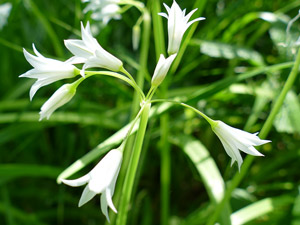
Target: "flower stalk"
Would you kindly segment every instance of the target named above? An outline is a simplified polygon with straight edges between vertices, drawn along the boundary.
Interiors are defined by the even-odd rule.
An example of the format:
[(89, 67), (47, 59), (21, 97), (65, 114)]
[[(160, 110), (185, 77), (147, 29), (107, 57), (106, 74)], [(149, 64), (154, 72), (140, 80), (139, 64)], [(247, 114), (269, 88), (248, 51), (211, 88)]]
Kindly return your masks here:
[(148, 121), (150, 108), (151, 108), (151, 104), (152, 103), (148, 102), (143, 103), (145, 104), (142, 112), (139, 126), (136, 137), (135, 142), (129, 163), (123, 187), (119, 206), (119, 214), (117, 218), (117, 225), (125, 225), (127, 220), (127, 216), (131, 198), (132, 194), (133, 186), (140, 157), (143, 143), (146, 129)]

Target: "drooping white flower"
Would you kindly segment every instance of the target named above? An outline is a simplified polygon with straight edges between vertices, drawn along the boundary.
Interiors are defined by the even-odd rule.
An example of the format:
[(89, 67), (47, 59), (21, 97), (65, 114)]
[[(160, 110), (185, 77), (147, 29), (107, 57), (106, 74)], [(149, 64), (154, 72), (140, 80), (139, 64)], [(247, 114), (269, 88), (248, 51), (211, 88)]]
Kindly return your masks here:
[(81, 186), (87, 184), (83, 192), (78, 205), (80, 208), (84, 204), (91, 200), (96, 194), (101, 194), (101, 208), (102, 212), (106, 217), (109, 222), (108, 210), (108, 206), (116, 213), (118, 213), (112, 201), (112, 197), (114, 193), (115, 185), (121, 165), (122, 159), (122, 153), (119, 149), (114, 149), (109, 152), (89, 173), (77, 179), (73, 180), (68, 180), (62, 179), (61, 181), (66, 184), (70, 186), (75, 187)]
[(265, 144), (272, 141), (268, 140), (261, 140), (257, 135), (257, 133), (252, 134), (236, 128), (234, 128), (226, 124), (221, 121), (213, 121), (211, 124), (213, 130), (220, 140), (227, 154), (232, 158), (231, 165), (237, 160), (239, 170), (243, 161), (243, 160), (239, 151), (240, 150), (248, 154), (255, 156), (264, 156), (252, 146), (257, 146)]
[(40, 115), (40, 122), (43, 118), (47, 117), (45, 118), (49, 119), (52, 113), (58, 108), (70, 101), (75, 94), (77, 85), (73, 83), (74, 84), (65, 84), (58, 89), (43, 105), (41, 108)]
[(164, 5), (168, 13), (168, 15), (165, 13), (160, 13), (158, 14), (168, 19), (168, 51), (169, 55), (176, 53), (179, 51), (180, 46), (182, 38), (185, 32), (189, 27), (192, 24), (197, 21), (203, 20), (205, 19), (204, 17), (200, 17), (193, 20), (189, 22), (188, 21), (192, 15), (197, 9), (192, 10), (191, 12), (186, 15), (185, 16), (186, 9), (182, 10), (176, 2), (175, 0), (174, 0), (172, 5), (170, 9), (164, 2)]
[(30, 90), (30, 101), (33, 97), (38, 90), (40, 88), (44, 86), (63, 79), (72, 78), (79, 74), (79, 70), (74, 66), (70, 63), (68, 61), (64, 62), (58, 60), (47, 58), (42, 55), (38, 52), (33, 43), (33, 49), (37, 57), (29, 53), (23, 48), (24, 55), (26, 59), (34, 68), (19, 76), (19, 77), (23, 77), (32, 78), (37, 80), (32, 86)]
[(65, 45), (74, 56), (68, 61), (74, 64), (79, 63), (84, 63), (84, 65), (81, 74), (84, 76), (85, 69), (93, 67), (99, 67), (114, 71), (118, 71), (122, 68), (123, 64), (120, 60), (102, 48), (95, 38), (92, 35), (89, 22), (88, 22), (85, 28), (81, 22), (81, 30), (82, 40), (65, 40)]
[(164, 79), (169, 70), (170, 67), (172, 63), (177, 55), (178, 54), (174, 54), (170, 56), (167, 58), (165, 58), (163, 54), (161, 54), (158, 62), (155, 69), (154, 74), (152, 78), (152, 86), (156, 87), (159, 86)]

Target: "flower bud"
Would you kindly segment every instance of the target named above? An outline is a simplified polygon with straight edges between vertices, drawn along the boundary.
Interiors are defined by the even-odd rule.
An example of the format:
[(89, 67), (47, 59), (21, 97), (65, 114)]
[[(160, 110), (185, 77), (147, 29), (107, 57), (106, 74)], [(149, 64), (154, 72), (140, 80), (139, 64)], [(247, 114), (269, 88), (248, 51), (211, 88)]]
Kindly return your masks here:
[(40, 122), (43, 118), (47, 117), (45, 118), (49, 119), (51, 115), (56, 109), (69, 102), (75, 94), (77, 85), (78, 84), (74, 83), (72, 84), (66, 84), (62, 86), (45, 102), (41, 108), (40, 115)]
[(165, 58), (163, 54), (161, 54), (158, 62), (155, 69), (154, 74), (152, 78), (152, 86), (156, 87), (160, 85), (164, 79), (169, 70), (169, 69), (177, 54), (174, 54), (170, 56), (167, 58)]

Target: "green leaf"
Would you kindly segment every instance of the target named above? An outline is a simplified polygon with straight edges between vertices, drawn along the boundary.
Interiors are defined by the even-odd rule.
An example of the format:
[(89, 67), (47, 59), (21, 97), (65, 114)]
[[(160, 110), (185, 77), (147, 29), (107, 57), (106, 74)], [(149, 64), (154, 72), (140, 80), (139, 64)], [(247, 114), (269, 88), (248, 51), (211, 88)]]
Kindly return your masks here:
[(261, 54), (256, 51), (249, 48), (243, 47), (238, 46), (230, 44), (218, 42), (193, 39), (191, 42), (196, 45), (200, 45), (200, 52), (211, 57), (217, 58), (234, 59), (236, 58), (248, 61), (253, 64), (259, 66), (260, 66), (264, 65), (264, 61), (262, 56), (261, 55)]
[(279, 210), (280, 208), (290, 204), (293, 200), (293, 197), (289, 195), (283, 195), (283, 196), (272, 198), (266, 198), (262, 200), (258, 201), (239, 210), (233, 213), (231, 216), (232, 225), (241, 225), (251, 221), (276, 210)]
[[(219, 171), (215, 162), (204, 145), (198, 140), (190, 136), (184, 135), (178, 135), (172, 139), (174, 143), (180, 146), (192, 162), (196, 168), (205, 186), (207, 192), (212, 202), (216, 204), (221, 201), (224, 195), (225, 185), (222, 177)], [(226, 205), (221, 215), (222, 220), (223, 224), (230, 224), (230, 209), (229, 205)]]
[(56, 178), (59, 173), (61, 169), (56, 167), (50, 166), (40, 165), (20, 164), (3, 164), (1, 165), (0, 166), (0, 183), (10, 180), (22, 177), (39, 177)]
[(300, 112), (300, 105), (299, 100), (297, 96), (294, 91), (289, 91), (287, 95), (283, 105), (276, 117), (274, 124), (278, 132), (282, 132), (291, 133), (297, 132), (300, 133), (300, 122), (299, 118)]

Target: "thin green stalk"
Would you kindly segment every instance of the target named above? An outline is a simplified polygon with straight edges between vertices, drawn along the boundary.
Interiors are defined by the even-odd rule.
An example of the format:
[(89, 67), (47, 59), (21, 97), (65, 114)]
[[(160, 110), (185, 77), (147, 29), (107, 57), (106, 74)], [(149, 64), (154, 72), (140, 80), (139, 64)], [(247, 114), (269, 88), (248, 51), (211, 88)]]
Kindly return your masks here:
[(114, 77), (120, 79), (124, 81), (133, 87), (136, 91), (139, 97), (143, 99), (145, 98), (145, 96), (140, 87), (134, 82), (133, 82), (129, 79), (123, 75), (120, 74), (115, 72), (107, 71), (85, 71), (86, 76), (79, 79), (80, 83), (84, 80), (94, 75), (101, 75)]
[[(288, 92), (292, 87), (298, 74), (298, 70), (300, 63), (300, 52), (298, 48), (298, 51), (295, 63), (281, 92), (275, 103), (272, 108), (270, 113), (266, 121), (263, 126), (259, 136), (261, 139), (265, 139), (270, 131), (274, 121), (275, 117), (279, 111), (283, 104), (285, 98)], [(207, 224), (209, 225), (213, 225), (218, 218), (223, 209), (224, 206), (230, 199), (232, 191), (239, 185), (242, 180), (246, 175), (254, 159), (253, 156), (248, 155), (245, 159), (242, 167), (240, 172), (235, 175), (226, 191), (223, 199), (220, 203), (216, 208), (213, 215), (210, 219)]]
[(141, 89), (132, 76), (123, 66), (120, 71), (124, 73), (134, 84), (137, 88), (139, 93), (142, 97), (142, 99), (145, 99), (145, 96)]
[(214, 123), (214, 120), (213, 120), (209, 117), (200, 111), (193, 107), (187, 104), (173, 100), (163, 99), (154, 99), (156, 100), (152, 100), (151, 103), (162, 102), (167, 102), (180, 105), (183, 106), (192, 110), (201, 116), (210, 124)]
[(161, 137), (160, 141), (161, 161), (160, 177), (161, 199), (161, 224), (164, 225), (168, 225), (169, 223), (170, 194), (171, 172), (171, 162), (170, 157), (171, 159), (170, 150), (170, 144), (168, 140), (170, 132), (169, 127), (169, 114), (165, 114), (161, 116), (160, 121), (160, 131)]
[(151, 103), (147, 102), (146, 102), (143, 110), (141, 116), (140, 124), (137, 133), (132, 153), (128, 167), (127, 173), (126, 174), (121, 196), (119, 208), (119, 214), (117, 218), (117, 225), (124, 225), (126, 224), (129, 208), (132, 192), (134, 182), (136, 174), (143, 143), (146, 129), (148, 121), (150, 108), (151, 108)]
[[(137, 84), (140, 88), (142, 90), (144, 86), (144, 82), (145, 76), (147, 73), (147, 67), (149, 48), (150, 40), (151, 20), (150, 15), (146, 7), (143, 11), (143, 32), (141, 45), (140, 62), (140, 67), (137, 76), (136, 82)], [(139, 100), (139, 96), (135, 93), (132, 108), (132, 115), (135, 115), (138, 110), (140, 101)]]
[[(170, 170), (170, 150), (168, 149), (162, 149), (162, 153), (161, 158), (162, 156), (161, 173), (161, 186), (162, 200), (161, 209), (162, 213), (161, 224), (168, 224), (169, 202), (169, 194)], [(213, 126), (216, 122), (210, 118), (200, 111), (193, 107), (184, 103), (172, 100), (162, 99), (156, 99), (151, 101), (152, 103), (159, 102), (169, 102), (171, 103), (180, 105), (192, 110), (204, 118), (209, 124)], [(227, 207), (223, 212), (221, 216), (222, 224), (230, 224), (230, 217), (229, 208), (227, 205)], [(167, 132), (169, 135), (169, 131), (165, 129), (165, 122), (166, 121), (162, 120), (162, 126), (161, 124), (162, 130), (163, 132)], [(164, 138), (168, 138), (168, 134), (167, 136)], [(162, 147), (165, 148), (165, 146)]]
[[(143, 14), (143, 24), (141, 44), (141, 49), (139, 61), (139, 70), (137, 76), (136, 82), (138, 86), (142, 91), (144, 84), (145, 73), (147, 75), (147, 66), (149, 49), (150, 37), (151, 19), (148, 12), (146, 8), (139, 8)], [(128, 139), (124, 153), (123, 163), (122, 167), (120, 171), (119, 179), (119, 183), (122, 184), (124, 183), (124, 178), (127, 171), (128, 166), (133, 149), (134, 141), (134, 134), (128, 138)], [(140, 105), (140, 98), (138, 92), (135, 92), (131, 108), (131, 121), (135, 117), (139, 109)], [(121, 197), (121, 189), (122, 187), (118, 185), (115, 192), (115, 200), (117, 206), (118, 202)], [(115, 218), (115, 214), (112, 214), (111, 218), (111, 222), (114, 223)]]

